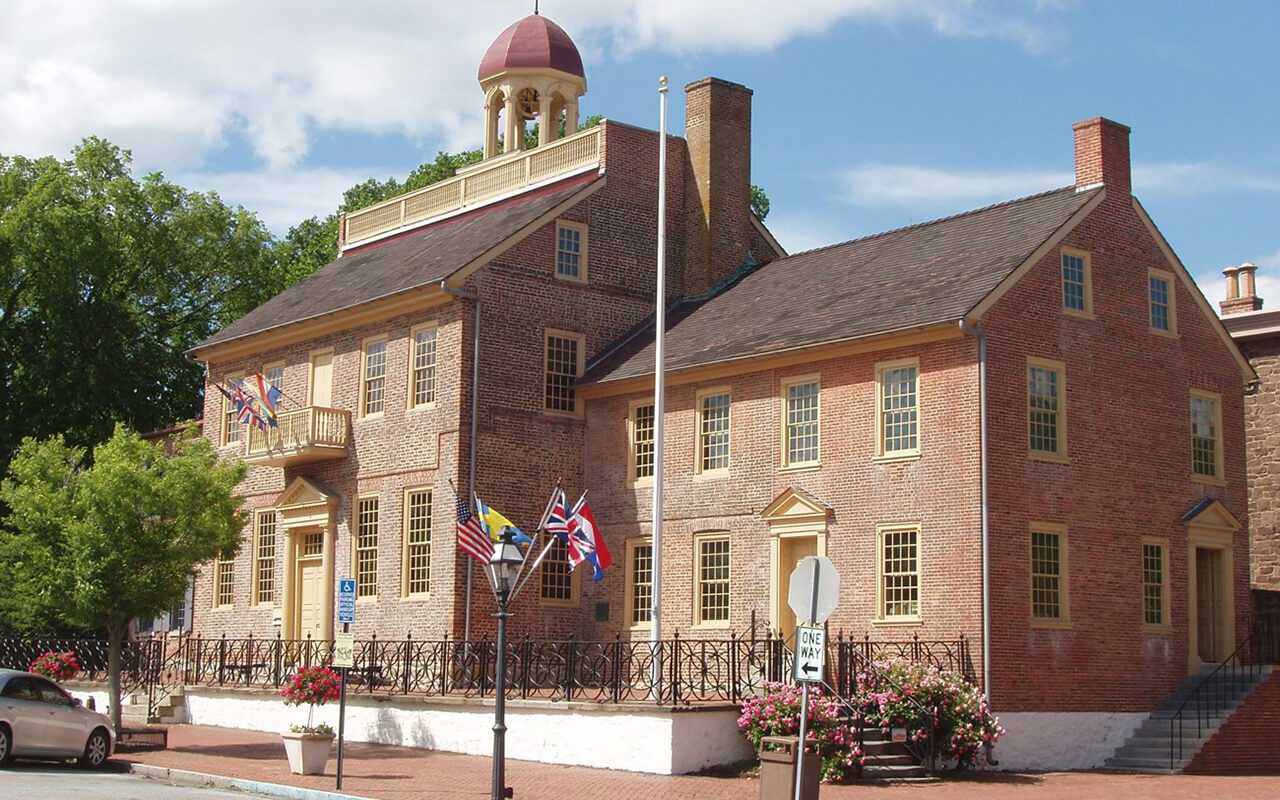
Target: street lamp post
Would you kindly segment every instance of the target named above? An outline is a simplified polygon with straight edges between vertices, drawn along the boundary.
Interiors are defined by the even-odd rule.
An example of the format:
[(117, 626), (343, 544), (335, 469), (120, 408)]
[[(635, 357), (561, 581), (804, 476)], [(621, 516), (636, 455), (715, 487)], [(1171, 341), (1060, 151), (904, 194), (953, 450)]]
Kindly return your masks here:
[(503, 527), (501, 540), (495, 548), (488, 565), (491, 580), (498, 606), (497, 653), (495, 671), (495, 711), (491, 800), (503, 800), (512, 796), (512, 792), (505, 786), (505, 704), (506, 624), (509, 616), (508, 603), (516, 574), (524, 559), (519, 547), (513, 542), (510, 528)]

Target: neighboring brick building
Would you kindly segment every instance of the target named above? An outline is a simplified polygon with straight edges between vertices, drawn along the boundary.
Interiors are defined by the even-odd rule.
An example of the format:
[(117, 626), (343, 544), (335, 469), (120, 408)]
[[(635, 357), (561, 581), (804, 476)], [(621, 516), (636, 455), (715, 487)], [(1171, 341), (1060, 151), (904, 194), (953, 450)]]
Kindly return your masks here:
[[(750, 89), (709, 78), (687, 86), (686, 137), (668, 140), (668, 317), (662, 625), (683, 636), (719, 637), (757, 626), (791, 631), (784, 581), (799, 558), (828, 554), (843, 577), (832, 630), (879, 639), (966, 637), (997, 712), (1051, 712), (1033, 724), (1089, 741), (1119, 713), (1146, 711), (1200, 662), (1221, 660), (1234, 649), (1250, 601), (1242, 398), (1255, 374), (1129, 188), (1129, 129), (1100, 117), (1075, 125), (1076, 185), (924, 224), (786, 257), (750, 210)], [(196, 585), (196, 628), (207, 634), (268, 634), (276, 618), (285, 637), (329, 636), (336, 577), (360, 580), (356, 636), (457, 635), (467, 626), (465, 558), (455, 550), (453, 485), (477, 492), (521, 524), (533, 525), (556, 478), (587, 490), (617, 563), (597, 585), (549, 560), (513, 623), (515, 636), (647, 637), (654, 559), (648, 526), (653, 464), (653, 331), (657, 134), (611, 121), (561, 140), (520, 152), (522, 118), (574, 117), (586, 82), (571, 42), (555, 25), (531, 16), (502, 35), (483, 61), (487, 158), (451, 180), (347, 216), (342, 257), (195, 348), (209, 368), (205, 431), (225, 452), (256, 464), (243, 489), (255, 516), (238, 558), (214, 566)], [(278, 382), (295, 408), (272, 438), (235, 426), (213, 384), (257, 371)], [(489, 626), (487, 586), (477, 579), (472, 632)], [(535, 26), (539, 36), (522, 40), (516, 27)]]

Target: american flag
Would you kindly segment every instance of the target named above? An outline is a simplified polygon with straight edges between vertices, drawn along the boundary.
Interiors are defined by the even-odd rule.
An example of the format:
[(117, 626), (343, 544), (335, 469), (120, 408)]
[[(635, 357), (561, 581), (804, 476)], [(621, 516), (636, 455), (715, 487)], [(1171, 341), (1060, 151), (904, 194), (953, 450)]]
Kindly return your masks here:
[(457, 523), (457, 538), (459, 548), (484, 564), (488, 563), (493, 553), (493, 543), (484, 531), (479, 519), (473, 515), (467, 502), (455, 492)]

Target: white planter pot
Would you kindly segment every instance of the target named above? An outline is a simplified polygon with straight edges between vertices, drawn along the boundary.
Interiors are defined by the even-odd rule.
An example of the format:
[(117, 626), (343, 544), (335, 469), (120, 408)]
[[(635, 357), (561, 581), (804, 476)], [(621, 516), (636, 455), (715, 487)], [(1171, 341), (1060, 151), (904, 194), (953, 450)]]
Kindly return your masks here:
[(291, 773), (308, 775), (324, 774), (332, 743), (335, 738), (334, 734), (283, 733), (282, 737), (290, 767)]

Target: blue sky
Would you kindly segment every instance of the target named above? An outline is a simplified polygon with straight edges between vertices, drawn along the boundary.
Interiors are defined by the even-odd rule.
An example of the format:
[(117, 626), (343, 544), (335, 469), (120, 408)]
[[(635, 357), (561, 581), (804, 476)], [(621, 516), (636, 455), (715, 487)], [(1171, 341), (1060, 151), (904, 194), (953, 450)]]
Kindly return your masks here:
[[(544, 0), (541, 11), (572, 35), (584, 57), (589, 89), (582, 112), (657, 127), (657, 77), (671, 77), (671, 129), (683, 127), (683, 84), (711, 74), (754, 88), (753, 178), (773, 201), (769, 226), (791, 251), (836, 242), (1072, 183), (1072, 123), (1101, 114), (1133, 127), (1134, 190), (1212, 302), (1222, 298), (1220, 268), (1250, 260), (1260, 264), (1260, 294), (1280, 307), (1280, 95), (1273, 39), (1280, 26), (1280, 2), (1013, 0)], [(11, 0), (0, 40), (0, 154), (63, 155), (84, 135), (99, 134), (132, 151), (138, 173), (152, 170), (255, 211), (278, 233), (305, 216), (332, 211), (344, 188), (366, 177), (403, 177), (424, 158), (479, 144), (481, 97), (474, 72), (488, 43), (533, 6), (522, 0), (473, 0), (469, 3), (206, 0)]]

